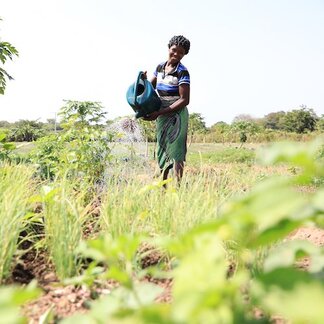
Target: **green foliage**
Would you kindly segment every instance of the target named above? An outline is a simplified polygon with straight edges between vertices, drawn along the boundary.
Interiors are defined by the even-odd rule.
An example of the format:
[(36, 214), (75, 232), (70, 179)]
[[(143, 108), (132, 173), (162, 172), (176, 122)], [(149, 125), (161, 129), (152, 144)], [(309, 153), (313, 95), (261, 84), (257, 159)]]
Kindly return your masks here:
[(195, 134), (203, 134), (207, 132), (207, 128), (204, 119), (200, 113), (191, 113), (189, 116), (188, 131), (189, 139), (189, 143), (191, 143)]
[[(18, 52), (10, 43), (6, 42), (0, 42), (0, 59), (3, 65), (8, 57), (9, 58), (12, 59), (12, 55), (17, 55), (18, 57)], [(6, 79), (11, 80), (14, 78), (10, 75), (8, 73), (5, 69), (0, 66), (0, 95), (3, 95), (5, 91), (6, 85)]]
[(36, 147), (33, 151), (30, 156), (31, 161), (34, 162), (38, 169), (39, 174), (42, 179), (53, 179), (59, 172), (62, 166), (61, 159), (61, 155), (63, 151), (64, 147), (64, 142), (59, 135), (53, 134), (39, 139), (36, 143)]
[[(100, 274), (100, 278), (113, 278), (121, 284), (118, 290), (92, 304), (91, 310), (87, 315), (67, 320), (85, 319), (89, 322), (109, 321), (114, 322), (165, 323), (249, 323), (255, 321), (253, 310), (257, 308), (263, 310), (265, 322), (270, 322), (273, 315), (282, 316), (287, 320), (296, 323), (302, 322), (321, 323), (324, 315), (320, 306), (324, 301), (323, 277), (324, 261), (323, 249), (308, 242), (287, 241), (287, 236), (291, 231), (311, 222), (319, 226), (324, 226), (324, 192), (322, 188), (303, 195), (295, 189), (300, 185), (312, 184), (312, 178), (323, 176), (324, 170), (322, 161), (316, 157), (324, 142), (320, 140), (309, 145), (288, 145), (284, 143), (262, 153), (265, 163), (290, 163), (298, 169), (293, 176), (267, 179), (259, 183), (243, 196), (232, 199), (223, 205), (217, 217), (185, 231), (180, 235), (148, 241), (170, 255), (173, 260), (171, 273), (163, 274), (173, 278), (172, 299), (171, 304), (157, 304), (149, 297), (144, 303), (141, 298), (135, 298), (139, 276), (131, 275), (137, 272), (137, 257), (140, 244), (144, 240), (136, 235), (116, 235), (113, 241), (110, 236), (91, 241), (81, 251), (85, 256), (90, 257), (98, 263), (103, 261), (108, 267)], [(294, 266), (299, 257), (310, 256), (312, 264), (308, 271), (299, 271)], [(137, 290), (140, 295), (144, 291), (147, 296), (156, 296), (153, 286)], [(158, 188), (150, 186), (140, 193), (141, 202), (147, 189), (152, 196), (152, 191)], [(163, 204), (172, 198), (167, 190)], [(179, 207), (184, 199), (180, 199), (172, 205)], [(154, 209), (159, 207), (154, 202)]]
[(84, 257), (92, 259), (95, 264), (99, 263), (103, 266), (102, 271), (97, 277), (101, 279), (114, 279), (121, 285), (115, 289), (107, 296), (102, 297), (98, 301), (91, 303), (91, 311), (86, 315), (81, 317), (77, 315), (64, 320), (63, 323), (73, 323), (77, 320), (85, 321), (89, 323), (107, 321), (126, 318), (137, 318), (136, 313), (145, 311), (145, 307), (153, 304), (155, 299), (162, 291), (162, 289), (153, 284), (146, 282), (141, 282), (140, 279), (148, 273), (140, 269), (140, 255), (138, 251), (144, 241), (144, 237), (126, 234), (113, 239), (108, 235), (87, 242), (80, 246), (79, 251)]
[[(61, 135), (55, 135), (44, 157), (50, 158), (48, 164), (53, 162), (54, 174), (61, 174), (48, 186), (44, 186), (40, 196), (33, 199), (42, 202), (41, 216), (44, 221), (46, 247), (55, 265), (58, 276), (66, 283), (97, 285), (108, 279), (118, 282), (117, 288), (91, 303), (89, 312), (84, 315), (76, 315), (63, 321), (68, 324), (77, 321), (88, 323), (112, 322), (149, 323), (247, 323), (255, 321), (254, 309), (261, 309), (265, 315), (264, 322), (271, 322), (271, 316), (278, 315), (292, 322), (305, 322), (320, 323), (323, 317), (323, 310), (316, 304), (324, 301), (323, 277), (324, 259), (323, 249), (308, 242), (290, 241), (286, 238), (294, 229), (311, 224), (324, 228), (324, 192), (321, 181), (314, 181), (324, 177), (323, 158), (323, 137), (311, 143), (279, 143), (258, 153), (267, 169), (276, 165), (292, 171), (273, 178), (259, 177), (252, 165), (220, 165), (219, 169), (207, 167), (204, 160), (206, 151), (201, 151), (201, 167), (184, 176), (180, 187), (175, 187), (171, 179), (166, 190), (163, 181), (148, 183), (141, 179), (137, 169), (130, 174), (113, 174), (109, 179), (105, 193), (101, 195), (100, 226), (102, 236), (82, 243), (82, 230), (89, 217), (89, 205), (84, 201), (90, 186), (80, 187), (72, 176), (75, 172), (74, 165), (66, 178), (59, 164), (73, 146), (76, 134), (66, 128), (63, 134), (69, 134), (62, 143), (58, 139)], [(5, 247), (10, 239), (15, 248), (21, 230), (26, 221), (27, 198), (30, 194), (32, 169), (20, 166), (10, 167), (0, 169), (3, 174), (0, 183), (2, 195), (0, 232), (12, 223), (7, 220), (16, 220), (16, 225), (9, 229), (11, 236), (7, 233), (0, 233), (3, 240), (0, 247)], [(156, 285), (146, 281), (148, 275), (157, 280), (161, 278), (173, 278), (172, 301), (166, 304), (155, 303), (162, 290)], [(239, 159), (240, 154), (251, 153), (251, 162), (256, 152), (239, 148), (223, 149), (223, 145), (219, 145), (219, 162), (227, 153), (230, 161)], [(161, 255), (157, 266), (141, 269), (142, 259), (150, 255), (151, 251), (158, 251)], [(301, 272), (295, 266), (297, 261), (306, 256), (312, 260), (311, 265), (307, 271)], [(5, 254), (7, 261), (0, 263), (10, 269), (15, 251)], [(92, 260), (89, 267), (81, 273), (79, 261)], [(297, 190), (301, 186), (311, 188), (306, 194)], [(89, 127), (79, 124), (79, 135)], [(54, 148), (55, 140), (62, 144), (61, 150)], [(148, 251), (142, 247), (150, 246)], [(254, 186), (246, 191), (255, 182)]]
[[(226, 175), (201, 175), (200, 179), (187, 178), (183, 181), (187, 183), (188, 189), (185, 185), (177, 192), (170, 180), (168, 183), (168, 190), (162, 191), (165, 181), (157, 181), (143, 186), (137, 179), (128, 179), (125, 183), (109, 182), (105, 194), (102, 198), (101, 223), (102, 228), (108, 231), (114, 237), (127, 233), (145, 233), (149, 235), (159, 235), (164, 234), (175, 235), (211, 218), (215, 217), (214, 211), (218, 202), (226, 193), (224, 186), (227, 180)], [(206, 195), (210, 199), (205, 199)], [(204, 186), (204, 190), (200, 190)]]
[(27, 319), (22, 316), (19, 312), (20, 310), (20, 306), (24, 304), (33, 300), (41, 295), (40, 289), (36, 288), (36, 282), (31, 282), (28, 286), (24, 287), (17, 287), (13, 286), (0, 288), (0, 322), (8, 324), (18, 324), (27, 323)]
[(60, 279), (64, 279), (76, 275), (79, 269), (79, 261), (76, 253), (76, 249), (80, 242), (82, 237), (82, 226), (87, 215), (88, 208), (84, 204), (84, 197), (86, 190), (77, 192), (74, 188), (75, 184), (69, 180), (64, 179), (60, 181), (56, 181), (52, 187), (48, 186), (44, 186), (41, 193), (40, 200), (43, 206), (43, 210), (42, 214), (44, 219), (45, 243), (55, 266), (56, 272)]
[(273, 112), (266, 115), (263, 119), (264, 127), (267, 129), (277, 130), (281, 130), (283, 129), (284, 121), (286, 113), (284, 111), (281, 111), (277, 112)]
[(0, 282), (8, 276), (10, 272), (12, 264), (12, 260), (17, 250), (17, 244), (19, 236), (27, 221), (28, 203), (28, 199), (33, 187), (31, 178), (34, 170), (32, 168), (21, 165), (18, 166), (2, 164), (0, 170)]
[(284, 130), (291, 132), (304, 133), (308, 131), (314, 131), (316, 127), (316, 123), (318, 118), (315, 113), (314, 110), (305, 106), (301, 106), (301, 109), (296, 109), (286, 113), (283, 123), (284, 123)]
[(59, 167), (62, 171), (68, 170), (70, 176), (83, 178), (85, 180), (91, 182), (99, 182), (103, 180), (108, 163), (111, 157), (109, 144), (110, 142), (110, 134), (104, 130), (89, 128), (85, 128), (78, 131), (72, 128), (59, 136), (59, 142), (64, 142), (64, 150), (58, 154), (60, 160)]
[(256, 123), (249, 121), (238, 121), (234, 123), (233, 124), (231, 128), (234, 133), (236, 132), (239, 133), (239, 138), (241, 145), (247, 141), (248, 137), (249, 136), (254, 134), (258, 132), (258, 125), (256, 125)]
[[(18, 56), (18, 52), (16, 48), (8, 42), (2, 41), (0, 41), (0, 61), (2, 65), (4, 65), (8, 59), (12, 60), (14, 56)], [(14, 79), (8, 73), (1, 65), (0, 68), (0, 94), (4, 94), (6, 86), (6, 79), (10, 80)], [(0, 20), (1, 22), (1, 17)]]
[(10, 161), (10, 156), (12, 152), (16, 147), (13, 143), (9, 143), (6, 141), (7, 137), (8, 136), (4, 133), (0, 132), (0, 161)]
[(66, 104), (62, 107), (59, 113), (62, 119), (62, 127), (64, 128), (71, 129), (71, 127), (78, 129), (83, 129), (84, 127), (88, 127), (92, 125), (97, 126), (101, 122), (102, 122), (105, 117), (106, 112), (101, 111), (103, 108), (100, 103), (96, 102), (82, 101), (84, 102), (77, 101), (65, 100)]
[(97, 182), (102, 180), (110, 157), (110, 149), (109, 145), (112, 135), (105, 130), (102, 125), (97, 124), (104, 116), (101, 106), (97, 103), (68, 101), (66, 105), (61, 110), (63, 132), (40, 139), (37, 143), (37, 147), (31, 158), (34, 163), (38, 164), (41, 176), (45, 178), (53, 179), (54, 176), (63, 176), (68, 171), (69, 176), (79, 178), (91, 182)]
[(19, 142), (29, 142), (34, 141), (43, 136), (44, 136), (45, 132), (43, 128), (42, 129), (42, 124), (36, 121), (23, 120), (19, 120), (21, 121), (15, 123), (13, 128), (11, 128), (9, 132), (8, 137), (10, 141)]
[(322, 115), (317, 122), (316, 126), (319, 131), (324, 132), (324, 115)]
[(212, 141), (217, 142), (225, 143), (227, 139), (227, 137), (230, 132), (230, 125), (224, 122), (218, 122), (211, 126), (211, 127), (209, 132), (213, 134), (214, 140)]

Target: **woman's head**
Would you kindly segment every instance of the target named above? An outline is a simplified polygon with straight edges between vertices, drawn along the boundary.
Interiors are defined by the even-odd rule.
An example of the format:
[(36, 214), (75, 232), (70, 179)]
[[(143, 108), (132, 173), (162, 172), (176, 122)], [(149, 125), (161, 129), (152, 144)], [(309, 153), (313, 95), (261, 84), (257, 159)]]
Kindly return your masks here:
[(189, 54), (188, 53), (190, 49), (190, 42), (188, 39), (181, 35), (177, 36), (173, 36), (170, 40), (168, 45), (169, 49), (173, 46), (179, 46), (183, 48), (185, 54)]

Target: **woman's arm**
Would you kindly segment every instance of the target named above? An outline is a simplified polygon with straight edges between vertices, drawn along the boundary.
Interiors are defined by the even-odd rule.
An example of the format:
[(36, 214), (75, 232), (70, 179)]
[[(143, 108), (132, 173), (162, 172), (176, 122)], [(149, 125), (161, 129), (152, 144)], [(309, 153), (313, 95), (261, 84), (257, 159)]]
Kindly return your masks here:
[[(143, 118), (145, 120), (151, 121), (156, 119), (158, 116), (163, 115), (169, 114), (169, 113), (177, 111), (188, 105), (190, 101), (190, 85), (188, 84), (183, 84), (179, 86), (179, 92), (180, 98), (168, 107), (164, 109), (160, 109), (159, 111), (154, 112)], [(155, 79), (155, 85), (156, 83), (156, 77)], [(151, 79), (154, 81), (154, 78)]]
[(156, 76), (153, 76), (150, 81), (154, 88), (155, 90), (156, 86), (157, 80)]
[[(167, 108), (160, 111), (161, 114), (166, 114), (172, 112), (177, 111), (184, 107), (188, 105), (190, 101), (190, 85), (188, 84), (183, 84), (179, 86), (179, 92), (180, 98), (172, 104)], [(164, 113), (165, 109), (167, 112)]]

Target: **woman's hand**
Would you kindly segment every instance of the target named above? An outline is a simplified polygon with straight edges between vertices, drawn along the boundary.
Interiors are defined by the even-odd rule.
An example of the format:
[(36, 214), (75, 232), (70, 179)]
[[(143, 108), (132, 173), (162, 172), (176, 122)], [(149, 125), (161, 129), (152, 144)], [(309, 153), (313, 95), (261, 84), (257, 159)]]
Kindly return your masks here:
[(156, 120), (159, 115), (160, 117), (160, 115), (159, 111), (156, 111), (152, 113), (148, 115), (147, 115), (144, 117), (142, 118), (147, 121), (152, 121)]

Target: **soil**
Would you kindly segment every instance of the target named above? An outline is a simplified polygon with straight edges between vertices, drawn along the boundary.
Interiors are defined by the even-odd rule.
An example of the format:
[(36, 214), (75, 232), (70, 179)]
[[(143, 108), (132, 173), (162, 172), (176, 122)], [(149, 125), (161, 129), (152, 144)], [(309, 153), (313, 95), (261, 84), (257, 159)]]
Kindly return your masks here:
[[(67, 286), (60, 285), (58, 279), (55, 274), (54, 269), (45, 252), (41, 252), (36, 255), (34, 251), (30, 251), (24, 255), (21, 261), (14, 269), (8, 284), (16, 283), (21, 284), (26, 284), (35, 278), (43, 291), (42, 296), (36, 300), (26, 305), (22, 308), (22, 312), (28, 319), (31, 324), (38, 323), (43, 315), (50, 310), (55, 314), (55, 321), (71, 315), (77, 312), (84, 313), (89, 309), (89, 301), (90, 301), (102, 294), (108, 294), (111, 290), (117, 286), (117, 282), (109, 281), (91, 290), (83, 287)], [(309, 241), (319, 246), (324, 246), (324, 230), (313, 227), (304, 227), (295, 231), (288, 236), (288, 240), (300, 239)], [(172, 279), (167, 279), (159, 280), (150, 278), (146, 278), (146, 280), (164, 288), (164, 292), (157, 298), (157, 302), (170, 302), (172, 299), (171, 291), (172, 285)], [(161, 256), (157, 251), (153, 251), (143, 260), (142, 265), (144, 267), (155, 264), (161, 261)], [(306, 270), (311, 262), (308, 257), (298, 261), (297, 267)], [(273, 323), (285, 323), (279, 318), (273, 318)], [(260, 313), (257, 317), (262, 317), (262, 313)], [(144, 246), (144, 250), (149, 249)]]
[[(55, 323), (63, 318), (70, 316), (77, 312), (84, 313), (89, 309), (89, 303), (101, 295), (110, 293), (112, 289), (117, 287), (118, 283), (114, 281), (107, 281), (97, 286), (95, 285), (89, 289), (85, 287), (77, 287), (73, 285), (63, 286), (55, 274), (54, 267), (45, 251), (36, 254), (33, 249), (24, 255), (19, 263), (13, 268), (12, 277), (5, 283), (10, 284), (27, 284), (35, 279), (43, 292), (42, 296), (34, 301), (27, 304), (22, 307), (22, 314), (27, 317), (30, 324), (34, 324), (39, 323), (42, 317), (49, 311), (53, 314)], [(158, 285), (163, 288), (163, 293), (155, 300), (158, 302), (171, 302), (171, 293), (172, 279), (155, 279), (148, 276), (142, 280)], [(148, 252), (141, 261), (142, 268), (157, 264), (166, 258), (162, 254), (148, 246), (142, 246), (140, 253)]]

